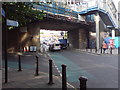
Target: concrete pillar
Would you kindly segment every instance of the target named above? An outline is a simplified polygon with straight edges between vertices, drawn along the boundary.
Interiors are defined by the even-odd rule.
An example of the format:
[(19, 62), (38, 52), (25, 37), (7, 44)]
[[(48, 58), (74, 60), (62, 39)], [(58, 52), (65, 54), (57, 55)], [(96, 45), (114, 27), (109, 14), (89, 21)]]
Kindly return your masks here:
[(82, 29), (79, 29), (68, 31), (68, 35), (69, 45), (71, 48), (76, 48), (85, 49), (87, 47), (88, 43), (88, 31), (84, 29), (80, 28)]
[(115, 39), (115, 30), (112, 30), (112, 39)]
[(34, 45), (38, 47), (37, 48), (38, 52), (40, 49), (40, 27), (39, 23), (34, 23), (30, 25), (29, 24), (28, 31), (31, 36), (31, 41), (30, 45)]
[(99, 13), (96, 13), (95, 19), (96, 29), (96, 42), (97, 52), (99, 50), (100, 46), (100, 18)]
[(88, 36), (88, 31), (84, 29), (79, 29), (79, 48), (81, 49), (85, 49), (87, 47), (88, 39), (87, 40)]
[(69, 46), (71, 48), (79, 48), (79, 30), (70, 30), (69, 32), (68, 30), (68, 34)]

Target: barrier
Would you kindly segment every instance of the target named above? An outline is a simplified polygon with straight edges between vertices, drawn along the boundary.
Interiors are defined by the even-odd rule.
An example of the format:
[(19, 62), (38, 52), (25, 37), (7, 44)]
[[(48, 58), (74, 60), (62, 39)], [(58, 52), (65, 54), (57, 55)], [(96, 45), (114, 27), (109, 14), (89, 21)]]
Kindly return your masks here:
[(18, 71), (22, 71), (21, 66), (21, 55), (18, 55)]
[(61, 67), (62, 65), (62, 90), (67, 90), (67, 83), (66, 80), (67, 82), (66, 77), (66, 65), (62, 64)]
[(101, 55), (102, 53), (102, 46), (101, 48)]
[(110, 49), (110, 54), (112, 54), (112, 46)]
[(95, 47), (95, 53), (97, 53), (97, 47)]
[(52, 60), (49, 60), (49, 84), (48, 82), (49, 85), (54, 84), (53, 82), (53, 78), (52, 65)]
[(35, 72), (35, 76), (38, 76), (39, 74), (39, 69), (38, 62), (39, 64), (38, 60), (38, 56), (36, 56), (36, 67)]
[(86, 83), (88, 79), (86, 77), (82, 76), (79, 78), (80, 84), (80, 90), (86, 90), (87, 86), (86, 87)]

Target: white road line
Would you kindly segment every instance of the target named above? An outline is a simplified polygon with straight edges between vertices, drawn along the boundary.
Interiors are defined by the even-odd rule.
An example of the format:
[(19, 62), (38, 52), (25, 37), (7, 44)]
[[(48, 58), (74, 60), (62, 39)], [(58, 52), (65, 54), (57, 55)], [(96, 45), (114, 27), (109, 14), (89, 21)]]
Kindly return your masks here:
[[(62, 74), (57, 66), (54, 61), (53, 62), (53, 63), (57, 70), (60, 75), (61, 78), (62, 76)], [(74, 87), (74, 86), (67, 82), (68, 87), (69, 86), (75, 90), (76, 90), (78, 89)], [(51, 57), (49, 54), (48, 55), (50, 58), (51, 59), (53, 60)]]

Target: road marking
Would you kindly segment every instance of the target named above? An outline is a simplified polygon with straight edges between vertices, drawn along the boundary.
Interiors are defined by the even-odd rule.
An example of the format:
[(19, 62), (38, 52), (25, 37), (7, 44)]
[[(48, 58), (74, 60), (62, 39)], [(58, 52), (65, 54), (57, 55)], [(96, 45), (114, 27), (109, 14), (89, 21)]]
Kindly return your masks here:
[[(51, 57), (49, 58), (53, 60), (53, 63), (57, 70), (60, 75), (60, 77), (62, 77), (62, 73), (60, 71), (58, 67), (55, 63), (51, 56), (50, 55), (49, 53), (48, 56)], [(78, 89), (74, 87), (74, 86), (67, 82), (67, 85), (74, 89), (75, 90), (76, 90)]]
[[(61, 68), (61, 66), (63, 63), (67, 65), (67, 75), (69, 82), (78, 82), (78, 77), (79, 79), (80, 75), (88, 77), (90, 79), (95, 80), (96, 78), (91, 74), (85, 70), (84, 70), (76, 64), (68, 59), (69, 58), (64, 57), (64, 56), (57, 53), (54, 54), (50, 56), (53, 58), (57, 65), (60, 71), (62, 71)], [(73, 70), (76, 69), (78, 70)]]

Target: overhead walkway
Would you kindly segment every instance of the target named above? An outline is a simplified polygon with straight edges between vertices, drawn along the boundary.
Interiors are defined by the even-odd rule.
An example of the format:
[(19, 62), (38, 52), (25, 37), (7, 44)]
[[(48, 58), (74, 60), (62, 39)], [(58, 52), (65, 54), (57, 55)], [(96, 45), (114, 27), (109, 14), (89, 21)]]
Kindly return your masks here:
[(39, 3), (39, 5), (34, 4), (34, 9), (40, 10), (44, 10), (43, 11), (51, 14), (58, 15), (66, 17), (70, 17), (73, 18), (78, 19), (78, 12), (74, 11), (70, 9), (68, 9), (64, 7), (59, 6), (54, 3), (50, 4), (44, 3)]
[[(107, 3), (105, 3), (98, 1), (100, 2), (96, 2), (95, 5), (90, 6), (92, 7), (86, 7), (86, 9), (80, 11), (79, 14), (82, 15), (96, 14), (98, 12), (101, 18), (105, 24), (107, 26), (111, 26), (115, 28), (116, 26), (117, 28), (117, 25), (116, 20), (117, 20), (114, 16), (110, 8)], [(105, 4), (105, 5), (104, 6), (104, 4)]]
[(99, 1), (98, 3), (94, 3), (96, 4), (88, 7), (87, 5), (86, 9), (82, 10), (82, 7), (80, 12), (77, 12), (71, 9), (68, 9), (68, 8), (57, 5), (54, 3), (49, 4), (45, 3), (41, 2), (43, 3), (39, 3), (39, 5), (35, 4), (34, 5), (34, 9), (39, 10), (43, 11), (42, 10), (48, 14), (51, 14), (55, 16), (55, 15), (60, 16), (61, 16), (60, 18), (64, 20), (64, 19), (68, 18), (66, 19), (70, 19), (72, 18), (78, 20), (78, 15), (84, 16), (82, 15), (96, 14), (94, 13), (99, 12), (99, 14), (101, 18), (106, 25), (106, 26), (110, 26), (115, 27), (117, 26), (115, 16), (114, 18), (113, 14), (107, 4), (105, 6), (102, 4), (104, 3)]

